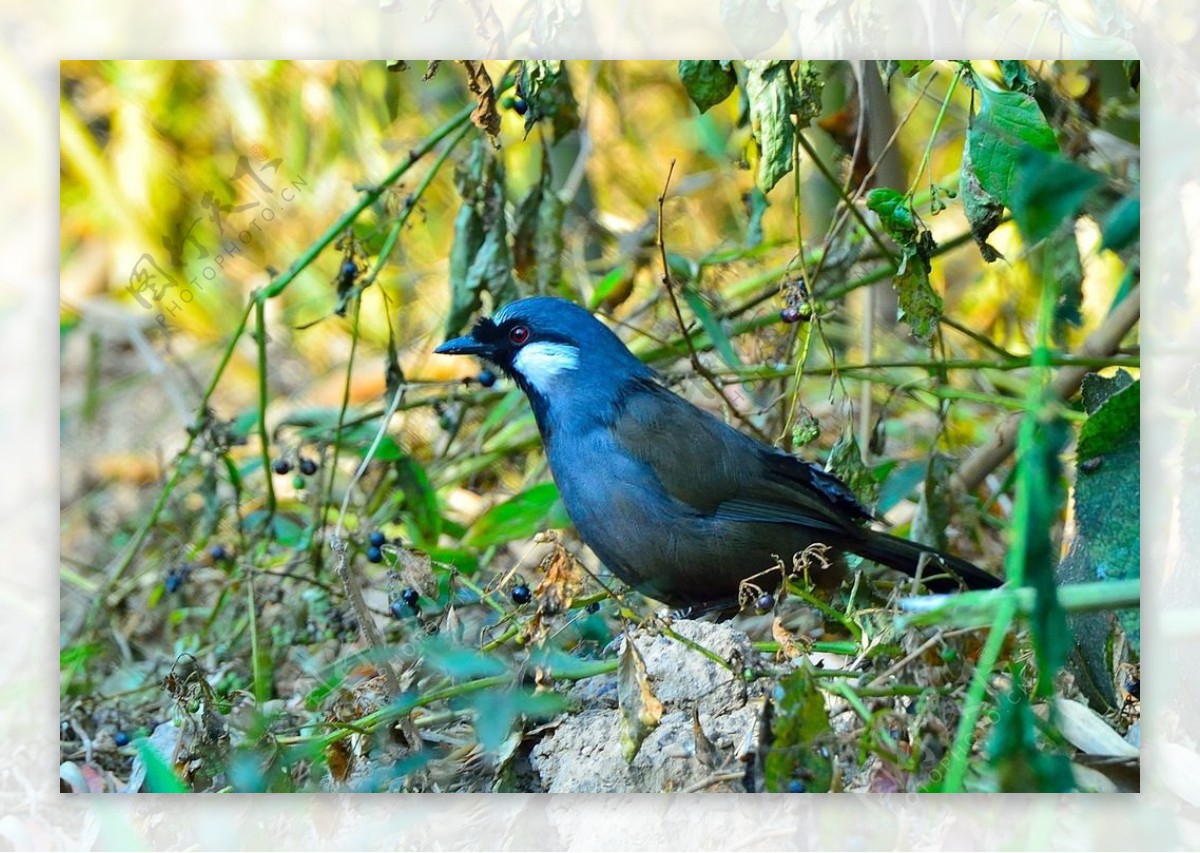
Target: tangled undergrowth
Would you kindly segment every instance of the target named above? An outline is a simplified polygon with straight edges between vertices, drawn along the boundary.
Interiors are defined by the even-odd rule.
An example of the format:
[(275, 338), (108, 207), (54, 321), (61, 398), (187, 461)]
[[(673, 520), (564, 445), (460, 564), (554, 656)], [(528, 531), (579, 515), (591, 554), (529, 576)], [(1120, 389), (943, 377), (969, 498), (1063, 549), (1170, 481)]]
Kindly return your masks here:
[[(1137, 617), (1137, 69), (1117, 63), (887, 63), (877, 69), (890, 94), (841, 64), (770, 62), (579, 64), (530, 61), (445, 68), (341, 64), (65, 63), (61, 784), (72, 791), (997, 790), (1136, 790), (1140, 635)], [(478, 312), (520, 294), (564, 294), (601, 313), (673, 387), (745, 430), (828, 465), (897, 530), (965, 556), (1007, 578), (1003, 590), (937, 598), (862, 563), (828, 600), (808, 588), (821, 551), (779, 556), (792, 571), (785, 587), (747, 583), (736, 620), (718, 624), (673, 617), (620, 586), (571, 533), (522, 394), (487, 370), (465, 376), (428, 353)], [(257, 143), (222, 166), (201, 154), (225, 143), (222, 92), (234, 86), (266, 127), (288, 127), (308, 145)], [(121, 212), (121, 163), (141, 163), (148, 194), (162, 191), (181, 151), (198, 156), (175, 177), (205, 202), (164, 201), (162, 218), (134, 221)], [(862, 156), (860, 102), (893, 108), (893, 144), (918, 164), (893, 188), (877, 184), (884, 156)], [(112, 247), (161, 245), (177, 256), (153, 269)], [(210, 190), (219, 175), (253, 201), (224, 205)], [(894, 326), (856, 295), (896, 298)], [(226, 293), (203, 284), (218, 257)]]

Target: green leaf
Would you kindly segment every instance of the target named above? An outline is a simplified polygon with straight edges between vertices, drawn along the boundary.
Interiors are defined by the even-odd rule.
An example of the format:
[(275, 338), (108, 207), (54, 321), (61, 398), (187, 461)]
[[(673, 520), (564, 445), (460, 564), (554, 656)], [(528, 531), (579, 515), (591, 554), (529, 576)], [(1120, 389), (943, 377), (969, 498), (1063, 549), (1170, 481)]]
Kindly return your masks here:
[(1012, 687), (1007, 696), (1007, 701), (999, 703), (999, 716), (990, 737), (988, 747), (988, 765), (996, 772), (999, 791), (1006, 793), (1050, 793), (1075, 791), (1075, 781), (1067, 755), (1049, 750), (1038, 742), (1036, 719), (1022, 685), (1023, 677), (1018, 671), (1012, 678)]
[(929, 464), (925, 461), (904, 463), (895, 467), (882, 483), (875, 511), (881, 515), (887, 513), (910, 495), (926, 478), (926, 472)]
[(1043, 281), (1054, 282), (1057, 289), (1053, 328), (1053, 338), (1058, 342), (1063, 343), (1068, 326), (1078, 328), (1082, 322), (1081, 307), (1082, 299), (1083, 269), (1072, 219), (1064, 222), (1029, 254), (1031, 267), (1039, 270)]
[(972, 165), (970, 157), (970, 146), (964, 146), (960, 177), (960, 192), (962, 197), (963, 209), (973, 238), (985, 262), (991, 263), (1000, 258), (1001, 254), (987, 242), (987, 238), (999, 226), (1003, 217), (1004, 205), (998, 200), (983, 189)]
[(526, 60), (521, 62), (516, 81), (517, 94), (528, 104), (524, 119), (526, 137), (534, 124), (543, 119), (550, 119), (554, 142), (558, 141), (580, 125), (578, 108), (564, 63), (560, 61)]
[(556, 485), (552, 483), (544, 483), (535, 486), (488, 510), (468, 530), (464, 545), (478, 548), (529, 537), (545, 527), (565, 527), (569, 522), (561, 503)]
[(1008, 89), (1033, 95), (1036, 89), (1036, 80), (1030, 73), (1024, 62), (1019, 60), (999, 60), (998, 65), (1001, 71), (1005, 84)]
[(925, 261), (914, 252), (907, 251), (902, 261), (902, 267), (893, 278), (893, 286), (897, 292), (899, 305), (899, 318), (909, 325), (911, 333), (921, 343), (927, 346), (931, 343), (943, 310), (943, 302), (939, 294), (933, 289), (929, 279), (929, 271)]
[(772, 718), (772, 739), (764, 761), (764, 782), (766, 791), (776, 793), (796, 792), (827, 793), (830, 789), (833, 777), (832, 752), (835, 741), (822, 694), (817, 688), (816, 680), (806, 667), (802, 667), (782, 677), (776, 687)]
[(678, 73), (688, 95), (701, 113), (723, 101), (733, 92), (736, 86), (736, 76), (729, 61), (705, 60), (681, 60), (678, 65)]
[(563, 224), (565, 207), (551, 183), (551, 169), (548, 149), (543, 149), (543, 155), (540, 179), (518, 206), (513, 243), (513, 268), (521, 278), (534, 284), (537, 293), (547, 293), (559, 288), (562, 282)]
[(419, 645), (422, 660), (432, 668), (455, 681), (461, 681), (497, 675), (505, 672), (505, 666), (497, 657), (453, 643), (438, 637), (433, 637), (422, 641)]
[(896, 69), (906, 78), (910, 78), (918, 73), (925, 68), (932, 64), (932, 60), (896, 60)]
[(683, 290), (684, 298), (713, 342), (715, 348), (725, 362), (729, 367), (736, 368), (742, 367), (743, 363), (737, 354), (725, 329), (712, 312), (701, 293), (690, 287)]
[(403, 492), (405, 507), (412, 517), (415, 525), (422, 537), (422, 544), (434, 545), (442, 531), (442, 519), (437, 496), (423, 467), (410, 456), (405, 455), (396, 462), (399, 489)]
[(1101, 175), (1056, 155), (1052, 156), (1032, 148), (1027, 147), (1020, 150), (1017, 159), (1016, 184), (1008, 197), (1008, 206), (1012, 209), (1015, 221), (1027, 240), (1032, 243), (1050, 236), (1061, 224), (1077, 216), (1087, 195), (1104, 181)]
[(795, 130), (791, 119), (796, 99), (796, 92), (788, 61), (746, 61), (747, 72), (746, 89), (749, 102), (752, 132), (759, 148), (757, 184), (765, 194), (769, 192), (783, 176), (791, 170)]
[(845, 483), (864, 506), (872, 506), (878, 496), (880, 485), (870, 470), (863, 462), (861, 450), (852, 431), (844, 431), (831, 450), (825, 467)]
[(394, 461), (404, 457), (404, 453), (395, 440), (389, 435), (382, 436), (377, 444), (374, 443), (374, 437), (377, 431), (373, 429), (363, 431), (355, 448), (359, 455), (365, 457), (374, 444), (374, 451), (371, 456), (372, 460), (385, 461)]
[(186, 784), (178, 778), (171, 766), (161, 757), (154, 747), (149, 738), (138, 738), (135, 743), (138, 754), (145, 767), (146, 772), (144, 784), (144, 790), (148, 793), (188, 793), (190, 790)]
[(746, 194), (745, 199), (748, 210), (748, 223), (745, 244), (745, 249), (754, 249), (763, 243), (764, 235), (762, 224), (763, 217), (769, 205), (767, 197), (756, 185)]
[(867, 196), (867, 207), (880, 217), (881, 222), (891, 237), (902, 246), (914, 246), (918, 231), (915, 218), (907, 196), (892, 188), (877, 188), (870, 191)]
[(497, 302), (505, 301), (512, 293), (512, 261), (508, 247), (504, 203), (504, 169), (499, 158), (480, 136), (475, 142), (466, 165), (458, 174), (458, 189), (464, 203), (455, 220), (454, 236), (449, 259), (449, 276), (451, 291), (451, 306), (446, 325), (446, 337), (454, 337), (465, 327), (471, 315), (481, 307), (483, 291), (490, 292)]
[(593, 310), (602, 304), (618, 295), (625, 285), (631, 284), (634, 273), (634, 264), (630, 261), (623, 261), (611, 270), (596, 283), (588, 307)]
[(1017, 168), (1019, 151), (1028, 146), (1048, 154), (1057, 153), (1058, 147), (1054, 134), (1033, 97), (1023, 93), (996, 89), (977, 75), (972, 74), (972, 81), (979, 92), (981, 101), (979, 112), (972, 118), (967, 133), (966, 146), (972, 171), (982, 190), (1003, 204), (1012, 207), (1011, 196), (1018, 183)]
[(1101, 249), (1107, 249), (1118, 252), (1140, 238), (1140, 196), (1132, 195), (1124, 198), (1111, 209), (1102, 226), (1102, 237)]
[(548, 719), (563, 711), (567, 703), (564, 697), (552, 692), (534, 692), (528, 689), (517, 689), (489, 690), (474, 694), (469, 699), (470, 706), (475, 709), (475, 730), (480, 744), (488, 751), (494, 752), (499, 749), (513, 729), (515, 722), (525, 715), (542, 721)]

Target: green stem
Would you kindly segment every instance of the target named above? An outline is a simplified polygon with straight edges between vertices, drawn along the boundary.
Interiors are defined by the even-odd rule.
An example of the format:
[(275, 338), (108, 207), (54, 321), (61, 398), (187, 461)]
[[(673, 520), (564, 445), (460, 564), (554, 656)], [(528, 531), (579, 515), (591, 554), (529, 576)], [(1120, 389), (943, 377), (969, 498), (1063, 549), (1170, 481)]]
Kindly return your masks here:
[(1017, 612), (1016, 598), (1004, 598), (998, 608), (987, 639), (978, 661), (965, 701), (941, 789), (943, 793), (961, 792), (973, 740), (975, 727), (981, 714), (983, 702), (991, 676)]
[(469, 121), (470, 115), (477, 105), (473, 102), (453, 116), (420, 145), (410, 151), (408, 159), (397, 165), (380, 183), (363, 193), (359, 201), (334, 222), (286, 271), (265, 288), (261, 298), (268, 299), (276, 296), (285, 290), (301, 271), (314, 261), (327, 246), (334, 242), (359, 215), (364, 210), (372, 204), (393, 184), (398, 180), (422, 157), (453, 132)]
[[(959, 66), (955, 71), (943, 100), (931, 132), (919, 166), (907, 194), (911, 206), (913, 202), (913, 197), (922, 174), (924, 174), (929, 164), (934, 144), (953, 94), (964, 71), (963, 66)], [(932, 175), (931, 177), (930, 192), (932, 196)]]
[(259, 398), (258, 429), (261, 447), (260, 447), (266, 487), (266, 513), (263, 524), (263, 529), (268, 530), (272, 524), (276, 508), (276, 497), (273, 482), (270, 455), (270, 443), (266, 425), (266, 412), (268, 404), (267, 364), (265, 318), (265, 300), (262, 290), (254, 295), (256, 322), (256, 341), (258, 356), (258, 386)]
[(797, 131), (796, 138), (809, 156), (814, 165), (836, 191), (852, 215), (864, 229), (870, 238), (894, 267), (898, 263), (897, 259), (868, 222), (860, 209), (848, 196), (842, 185), (830, 171), (827, 166), (819, 157), (809, 141), (801, 133)]

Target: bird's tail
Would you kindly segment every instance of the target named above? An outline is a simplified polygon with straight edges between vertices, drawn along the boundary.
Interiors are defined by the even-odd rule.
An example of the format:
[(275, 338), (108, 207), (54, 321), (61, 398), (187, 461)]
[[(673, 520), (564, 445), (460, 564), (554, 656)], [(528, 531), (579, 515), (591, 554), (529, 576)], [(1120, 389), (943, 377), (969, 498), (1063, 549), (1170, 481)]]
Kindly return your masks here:
[(920, 574), (923, 581), (930, 590), (941, 593), (957, 591), (964, 586), (970, 589), (991, 589), (1001, 585), (1001, 580), (968, 561), (910, 540), (900, 538), (876, 531), (865, 531), (868, 535), (860, 542), (856, 542), (849, 550), (865, 558), (915, 577), (923, 557), (925, 562)]

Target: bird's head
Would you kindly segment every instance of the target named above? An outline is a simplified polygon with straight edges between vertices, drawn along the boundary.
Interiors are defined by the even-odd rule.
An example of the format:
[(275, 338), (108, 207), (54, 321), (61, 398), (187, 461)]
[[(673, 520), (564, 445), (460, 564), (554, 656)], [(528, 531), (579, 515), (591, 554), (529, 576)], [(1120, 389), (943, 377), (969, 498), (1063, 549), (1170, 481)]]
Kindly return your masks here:
[(434, 351), (444, 354), (475, 355), (495, 364), (517, 383), (537, 407), (558, 399), (567, 404), (579, 403), (581, 395), (598, 399), (616, 395), (629, 380), (652, 377), (652, 371), (633, 355), (612, 331), (583, 308), (565, 299), (550, 297), (531, 297), (506, 304), (490, 318), (481, 318), (467, 335), (447, 341)]

